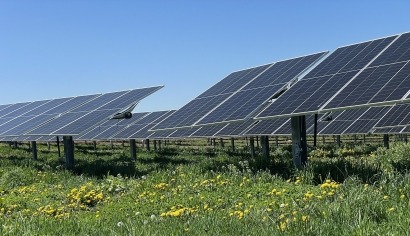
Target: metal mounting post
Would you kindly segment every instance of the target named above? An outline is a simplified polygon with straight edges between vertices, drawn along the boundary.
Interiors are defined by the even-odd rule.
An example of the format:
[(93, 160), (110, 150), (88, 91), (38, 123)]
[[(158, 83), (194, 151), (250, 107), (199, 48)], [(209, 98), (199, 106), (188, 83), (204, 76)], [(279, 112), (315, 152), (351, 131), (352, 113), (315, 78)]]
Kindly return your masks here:
[(307, 152), (306, 131), (306, 123), (305, 116), (298, 116), (296, 117), (291, 117), (292, 135), (292, 148), (293, 160), (295, 167), (299, 169), (304, 167), (307, 163)]

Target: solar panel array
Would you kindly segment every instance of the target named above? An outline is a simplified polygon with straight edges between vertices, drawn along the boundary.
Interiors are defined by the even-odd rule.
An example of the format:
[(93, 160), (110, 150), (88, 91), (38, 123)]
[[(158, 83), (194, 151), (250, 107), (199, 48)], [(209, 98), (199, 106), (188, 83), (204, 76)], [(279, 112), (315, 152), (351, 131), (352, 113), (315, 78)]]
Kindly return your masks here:
[(166, 129), (172, 129), (197, 125), (209, 124), (239, 120), (243, 120), (247, 118), (275, 95), (285, 88), (290, 81), (294, 80), (327, 53), (323, 52), (315, 54), (288, 60), (277, 62), (232, 73), (212, 87), (184, 106), (168, 118), (153, 128), (153, 130)]
[[(15, 140), (24, 141), (49, 140), (55, 138), (56, 135), (76, 135), (81, 133), (99, 123), (107, 121), (113, 115), (129, 107), (132, 108), (140, 100), (163, 87), (161, 85), (156, 87), (137, 89), (112, 93), (91, 95), (30, 102), (12, 104), (0, 106), (0, 137), (4, 140), (11, 141)], [(55, 132), (62, 130), (61, 133)]]
[[(344, 93), (340, 93), (339, 90), (348, 91), (343, 89), (345, 85), (363, 71), (381, 52), (395, 40), (397, 36), (394, 36), (357, 44), (339, 48), (331, 54), (317, 66), (269, 106), (260, 113), (256, 118), (261, 118), (308, 113), (317, 112), (321, 107), (326, 106), (328, 101), (332, 100), (332, 97), (339, 92), (340, 94), (335, 101), (344, 98)], [(343, 106), (354, 105), (358, 103), (342, 103)], [(335, 103), (331, 103), (326, 108), (330, 107), (335, 108)], [(364, 83), (362, 89), (367, 89), (369, 86)], [(360, 78), (356, 81), (362, 81)]]
[(27, 134), (32, 135), (78, 135), (87, 130), (94, 125), (98, 125), (120, 111), (134, 105), (142, 99), (161, 88), (161, 86), (148, 88), (138, 89), (103, 94), (69, 111), (31, 131)]

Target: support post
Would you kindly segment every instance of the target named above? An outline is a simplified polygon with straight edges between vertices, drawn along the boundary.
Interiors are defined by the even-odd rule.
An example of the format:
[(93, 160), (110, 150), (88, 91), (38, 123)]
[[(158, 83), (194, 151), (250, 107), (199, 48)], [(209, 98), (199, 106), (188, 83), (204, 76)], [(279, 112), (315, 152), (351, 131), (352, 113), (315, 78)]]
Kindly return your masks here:
[(254, 141), (254, 137), (250, 137), (249, 141), (250, 145), (250, 149), (251, 157), (254, 158), (255, 156), (255, 150)]
[(313, 147), (317, 147), (317, 130), (318, 118), (318, 114), (315, 114), (314, 119), (314, 134)]
[(363, 144), (366, 144), (366, 135), (364, 133), (363, 138)]
[(60, 145), (60, 143), (59, 136), (56, 136), (57, 145), (58, 153), (58, 157), (61, 158)]
[(74, 160), (74, 144), (73, 137), (71, 136), (63, 136), (64, 149), (66, 162), (66, 168), (70, 169), (74, 168), (75, 163)]
[(213, 147), (216, 148), (216, 138), (212, 138)]
[(404, 140), (407, 145), (408, 142), (408, 138), (407, 134), (404, 134)]
[(123, 139), (122, 142), (122, 148), (125, 148), (125, 143)]
[(387, 149), (389, 149), (389, 135), (388, 134), (384, 134), (383, 137), (384, 147)]
[(158, 140), (158, 148), (160, 152), (162, 149), (161, 142), (162, 144), (161, 140)]
[(235, 152), (235, 141), (234, 137), (231, 137), (231, 142), (232, 152)]
[(307, 163), (307, 153), (306, 132), (306, 123), (305, 116), (297, 116), (295, 117), (291, 117), (292, 135), (292, 148), (293, 160), (295, 167), (299, 169), (304, 167)]
[(261, 136), (261, 142), (262, 152), (262, 156), (261, 165), (265, 167), (268, 167), (270, 158), (269, 143), (269, 137), (267, 136)]
[(37, 148), (36, 141), (32, 141), (31, 143), (33, 156), (33, 160), (37, 160)]
[(353, 135), (354, 143), (355, 145), (357, 142), (357, 136), (355, 135)]
[(220, 138), (220, 147), (223, 148), (224, 148), (224, 142), (223, 138)]
[(157, 140), (155, 140), (153, 141), (154, 147), (154, 151), (157, 151)]
[(13, 144), (13, 148), (16, 149), (18, 148), (18, 144), (17, 141), (14, 141)]
[(279, 137), (277, 136), (275, 136), (275, 143), (276, 147), (279, 147)]
[(341, 144), (340, 135), (337, 135), (336, 138), (337, 147), (341, 147)]
[(257, 135), (256, 137), (256, 146), (258, 150), (260, 146), (259, 140), (259, 138)]
[(97, 146), (96, 141), (93, 141), (93, 144), (94, 152), (98, 151), (97, 150)]
[(47, 148), (49, 152), (51, 148), (50, 146), (50, 142), (47, 142)]
[(145, 141), (146, 146), (146, 150), (149, 151), (150, 151), (150, 141), (151, 140), (147, 139)]
[(132, 161), (136, 161), (137, 156), (136, 141), (135, 139), (131, 139), (129, 140), (130, 144), (130, 149), (131, 159)]
[(32, 143), (28, 142), (28, 151), (31, 151), (31, 144)]
[(326, 141), (326, 139), (324, 135), (323, 134), (322, 139), (323, 145), (325, 145)]

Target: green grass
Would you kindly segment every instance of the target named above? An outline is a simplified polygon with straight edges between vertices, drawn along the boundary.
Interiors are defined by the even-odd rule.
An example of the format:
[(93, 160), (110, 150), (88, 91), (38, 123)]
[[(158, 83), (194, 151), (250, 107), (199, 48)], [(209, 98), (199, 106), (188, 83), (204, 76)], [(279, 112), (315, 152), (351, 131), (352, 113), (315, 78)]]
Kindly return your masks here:
[(409, 235), (410, 215), (410, 175), (408, 171), (410, 160), (410, 145), (396, 143), (388, 150), (374, 146), (348, 146), (337, 149), (330, 145), (311, 151), (307, 168), (303, 170), (293, 170), (289, 145), (271, 150), (272, 160), (269, 167), (260, 168), (260, 157), (253, 160), (248, 156), (246, 148), (237, 147), (237, 153), (202, 146), (193, 148), (168, 146), (158, 153), (139, 150), (137, 162), (130, 161), (128, 150), (117, 144), (112, 151), (108, 145), (99, 145), (95, 152), (90, 144), (76, 144), (76, 166), (74, 170), (65, 170), (63, 161), (58, 159), (55, 146), (48, 152), (46, 145), (38, 145), (39, 160), (33, 161), (25, 145), (15, 150), (5, 144), (0, 145), (0, 235), (247, 235)]

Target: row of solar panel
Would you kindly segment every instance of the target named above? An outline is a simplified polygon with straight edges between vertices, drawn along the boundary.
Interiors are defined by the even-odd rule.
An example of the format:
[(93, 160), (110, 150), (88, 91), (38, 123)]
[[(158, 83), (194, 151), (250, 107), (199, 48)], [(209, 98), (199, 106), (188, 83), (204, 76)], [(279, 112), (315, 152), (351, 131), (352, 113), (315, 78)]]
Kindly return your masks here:
[[(175, 112), (175, 110), (167, 111), (135, 113), (131, 119), (115, 120), (107, 120), (82, 134), (74, 137), (77, 140), (113, 140), (136, 139), (170, 139), (185, 138), (218, 137), (253, 136), (264, 135), (291, 135), (290, 118), (281, 118), (270, 120), (262, 120), (258, 121), (250, 120), (243, 122), (238, 122), (200, 127), (174, 130), (167, 130), (152, 132), (148, 130)], [(377, 123), (392, 110), (397, 111), (396, 107), (373, 107), (328, 113), (319, 117), (317, 131), (319, 135), (361, 134), (374, 133), (405, 133), (410, 131), (410, 126), (394, 127), (377, 127)], [(50, 141), (56, 138), (53, 136), (30, 136), (25, 135), (14, 137), (6, 137), (0, 138), (0, 141)], [(314, 115), (307, 115), (307, 134), (313, 134)], [(401, 105), (402, 110), (410, 107)]]
[(175, 129), (183, 127), (191, 127), (209, 124), (224, 123), (252, 118), (263, 119), (285, 116), (286, 117), (304, 114), (310, 114), (355, 107), (376, 105), (407, 101), (410, 90), (410, 33), (405, 33), (388, 37), (347, 46), (339, 48), (329, 55), (325, 52), (305, 56), (248, 69), (232, 73), (215, 85), (184, 106), (159, 124), (152, 128), (152, 130)]
[(59, 135), (78, 135), (93, 126), (105, 121), (114, 115), (124, 110), (133, 108), (140, 100), (163, 87), (157, 86), (155, 87), (108, 93), (56, 99), (5, 105), (0, 105), (0, 137), (28, 135), (54, 136)]

